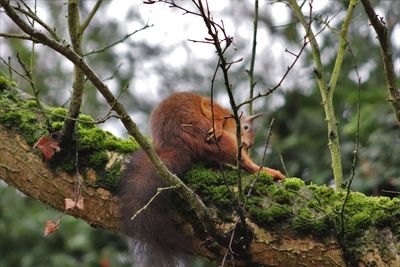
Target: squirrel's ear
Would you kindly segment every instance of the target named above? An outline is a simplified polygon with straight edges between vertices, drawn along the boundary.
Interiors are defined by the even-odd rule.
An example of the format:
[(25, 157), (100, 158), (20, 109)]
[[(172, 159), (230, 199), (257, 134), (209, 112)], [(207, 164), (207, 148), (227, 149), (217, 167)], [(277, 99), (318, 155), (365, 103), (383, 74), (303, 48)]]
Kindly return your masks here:
[(244, 121), (251, 122), (255, 119), (259, 117), (263, 116), (267, 114), (267, 112), (260, 112), (262, 113), (258, 113), (250, 116), (246, 116), (244, 117)]

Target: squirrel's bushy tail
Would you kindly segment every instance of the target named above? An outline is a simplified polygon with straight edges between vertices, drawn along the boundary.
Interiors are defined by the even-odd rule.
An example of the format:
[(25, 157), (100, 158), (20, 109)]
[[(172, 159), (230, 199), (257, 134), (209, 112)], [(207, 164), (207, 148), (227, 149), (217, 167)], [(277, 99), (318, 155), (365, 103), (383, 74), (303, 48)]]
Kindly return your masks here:
[[(148, 204), (151, 198), (157, 193), (157, 189), (166, 186), (161, 177), (160, 177), (145, 153), (142, 150), (135, 153), (123, 174), (120, 191), (121, 212), (123, 219), (123, 230), (130, 239), (130, 246), (135, 267), (190, 267), (188, 262), (191, 254), (191, 247), (189, 243), (176, 228), (169, 216), (172, 210), (171, 198), (172, 190), (167, 190), (163, 191), (144, 209), (132, 220), (131, 219), (134, 214)], [(184, 153), (178, 153), (172, 150), (163, 149), (158, 155), (170, 171), (175, 174), (180, 175), (187, 171), (191, 164), (191, 160), (185, 157)]]

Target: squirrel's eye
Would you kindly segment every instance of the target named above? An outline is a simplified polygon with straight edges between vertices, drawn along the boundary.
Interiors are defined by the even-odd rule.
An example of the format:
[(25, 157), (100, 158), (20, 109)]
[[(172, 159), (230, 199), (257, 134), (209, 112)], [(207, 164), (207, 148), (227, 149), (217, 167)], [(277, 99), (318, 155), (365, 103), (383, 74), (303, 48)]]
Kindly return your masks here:
[(248, 130), (249, 129), (249, 125), (248, 124), (244, 124), (243, 127), (244, 130)]

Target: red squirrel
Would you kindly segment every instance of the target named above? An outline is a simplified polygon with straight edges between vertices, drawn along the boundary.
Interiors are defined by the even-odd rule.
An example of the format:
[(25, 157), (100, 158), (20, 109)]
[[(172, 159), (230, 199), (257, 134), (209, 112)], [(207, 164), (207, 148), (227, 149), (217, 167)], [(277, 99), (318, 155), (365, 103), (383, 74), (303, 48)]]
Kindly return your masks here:
[[(189, 92), (173, 93), (160, 103), (152, 113), (150, 121), (151, 132), (155, 150), (168, 169), (178, 176), (183, 176), (195, 162), (212, 162), (232, 164), (236, 164), (238, 148), (236, 137), (236, 124), (229, 110), (222, 107), (215, 102), (211, 106), (211, 99)], [(190, 267), (191, 255), (192, 255), (190, 242), (177, 230), (169, 216), (174, 209), (170, 199), (171, 191), (163, 191), (144, 209), (131, 221), (132, 216), (139, 210), (143, 208), (156, 193), (158, 188), (165, 187), (166, 184), (156, 171), (146, 154), (142, 150), (133, 154), (131, 162), (127, 165), (122, 178), (120, 193), (121, 212), (123, 217), (123, 230), (130, 238), (130, 246), (135, 267)], [(286, 177), (279, 171), (259, 166), (252, 161), (246, 151), (242, 149), (241, 160), (241, 167), (251, 173), (262, 171), (271, 175), (276, 179), (282, 179)], [(258, 115), (241, 117), (241, 138), (243, 147), (248, 148), (253, 145), (254, 135), (253, 121)]]

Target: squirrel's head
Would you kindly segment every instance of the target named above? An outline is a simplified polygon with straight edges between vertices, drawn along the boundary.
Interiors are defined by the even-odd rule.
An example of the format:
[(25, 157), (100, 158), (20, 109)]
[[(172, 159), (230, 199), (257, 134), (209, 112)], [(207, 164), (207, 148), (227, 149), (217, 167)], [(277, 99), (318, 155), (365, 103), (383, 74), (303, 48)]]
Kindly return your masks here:
[(253, 120), (261, 116), (265, 115), (264, 111), (263, 113), (259, 113), (249, 116), (242, 116), (241, 119), (241, 140), (242, 144), (245, 149), (250, 148), (254, 143), (254, 127)]

